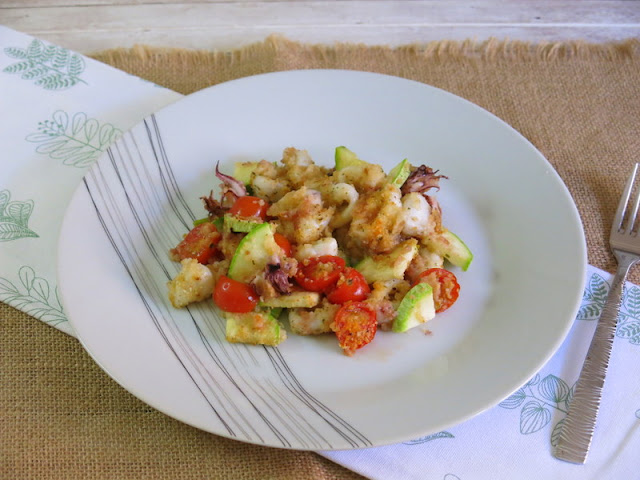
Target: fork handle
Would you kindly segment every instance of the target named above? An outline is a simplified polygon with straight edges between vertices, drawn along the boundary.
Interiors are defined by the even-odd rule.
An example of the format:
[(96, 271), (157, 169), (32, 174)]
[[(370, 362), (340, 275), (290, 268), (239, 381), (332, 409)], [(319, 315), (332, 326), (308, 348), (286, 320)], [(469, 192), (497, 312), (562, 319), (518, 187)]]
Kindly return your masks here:
[(590, 447), (601, 399), (602, 392), (616, 330), (617, 321), (622, 299), (626, 277), (630, 269), (640, 258), (625, 252), (613, 251), (618, 261), (618, 267), (609, 294), (598, 322), (577, 383), (574, 396), (564, 421), (554, 453), (556, 458), (569, 462), (579, 464), (584, 464)]

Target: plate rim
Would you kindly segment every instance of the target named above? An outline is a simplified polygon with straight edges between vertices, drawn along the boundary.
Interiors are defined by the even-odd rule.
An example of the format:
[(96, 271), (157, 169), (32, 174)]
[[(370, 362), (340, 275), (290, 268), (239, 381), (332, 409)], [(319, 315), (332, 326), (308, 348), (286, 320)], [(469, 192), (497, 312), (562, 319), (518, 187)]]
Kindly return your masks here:
[[(536, 155), (556, 176), (571, 209), (571, 219), (576, 223), (572, 226), (578, 228), (580, 241), (577, 254), (580, 258), (582, 283), (580, 291), (576, 291), (572, 309), (575, 317), (581, 302), (586, 279), (587, 259), (587, 248), (583, 225), (579, 211), (571, 194), (563, 180), (550, 162), (529, 139), (501, 118), (473, 102), (448, 91), (422, 82), (393, 75), (353, 70), (331, 69), (311, 69), (307, 70), (290, 70), (258, 74), (231, 80), (209, 87), (184, 97), (160, 109), (156, 113), (172, 109), (187, 98), (198, 97), (221, 86), (263, 77), (298, 75), (313, 75), (319, 72), (326, 73), (358, 75), (377, 77), (382, 76), (398, 81), (410, 82), (439, 92), (487, 115), (514, 134), (532, 150)], [(154, 398), (149, 398), (138, 390), (134, 391), (128, 386), (124, 385), (94, 354), (83, 338), (78, 335), (78, 339), (85, 350), (104, 372), (130, 393), (148, 405), (170, 417), (199, 429), (224, 437), (252, 444), (298, 450), (316, 450), (311, 448), (289, 447), (236, 438), (219, 431), (215, 431), (184, 419), (158, 405)], [(563, 343), (570, 331), (575, 319), (573, 318), (564, 324), (563, 332), (547, 350), (543, 361), (532, 371), (521, 374), (525, 382), (549, 361)], [(69, 210), (83, 186), (82, 181), (74, 193), (65, 213), (61, 229), (59, 233), (56, 259), (60, 258), (63, 247), (62, 242)], [(498, 402), (489, 402), (478, 407), (456, 422), (443, 424), (442, 429), (463, 423), (498, 404)], [(57, 264), (56, 273), (61, 292), (61, 299), (64, 306), (69, 301), (62, 285), (61, 267)], [(389, 437), (388, 441), (376, 442), (373, 446), (387, 445), (411, 439), (403, 437), (403, 440)], [(69, 315), (68, 319), (75, 331), (78, 320)], [(91, 171), (106, 154), (105, 151), (87, 171)], [(146, 115), (129, 130), (135, 128), (152, 115)], [(518, 385), (502, 398), (506, 398), (522, 385)], [(329, 448), (323, 450), (348, 450), (352, 448)]]

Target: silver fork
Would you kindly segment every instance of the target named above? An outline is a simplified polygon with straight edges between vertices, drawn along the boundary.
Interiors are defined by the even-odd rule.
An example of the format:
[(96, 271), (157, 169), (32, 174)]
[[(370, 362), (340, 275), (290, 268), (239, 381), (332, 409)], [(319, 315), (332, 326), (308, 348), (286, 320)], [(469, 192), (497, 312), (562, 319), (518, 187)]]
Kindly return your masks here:
[(618, 266), (609, 294), (599, 320), (576, 386), (574, 397), (570, 405), (554, 451), (554, 456), (559, 459), (578, 464), (584, 464), (588, 454), (593, 435), (604, 383), (616, 330), (617, 320), (621, 304), (625, 280), (631, 267), (640, 259), (640, 235), (636, 223), (640, 200), (640, 187), (634, 199), (631, 212), (628, 213), (629, 202), (640, 164), (635, 164), (633, 171), (628, 180), (616, 212), (610, 235), (610, 246), (616, 258)]

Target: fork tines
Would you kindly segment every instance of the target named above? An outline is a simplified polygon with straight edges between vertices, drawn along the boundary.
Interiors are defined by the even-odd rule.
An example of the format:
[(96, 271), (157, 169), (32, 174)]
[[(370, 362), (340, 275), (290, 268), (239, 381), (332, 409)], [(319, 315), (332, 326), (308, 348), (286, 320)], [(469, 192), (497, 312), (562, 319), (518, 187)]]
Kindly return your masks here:
[[(627, 181), (625, 189), (621, 197), (614, 219), (612, 231), (612, 236), (616, 234), (626, 234), (637, 235), (637, 229), (636, 224), (638, 211), (640, 206), (640, 187), (634, 188), (638, 175), (638, 169), (640, 164), (636, 163), (630, 176)], [(633, 208), (629, 214), (628, 212), (629, 201), (635, 189), (635, 198), (633, 202)]]

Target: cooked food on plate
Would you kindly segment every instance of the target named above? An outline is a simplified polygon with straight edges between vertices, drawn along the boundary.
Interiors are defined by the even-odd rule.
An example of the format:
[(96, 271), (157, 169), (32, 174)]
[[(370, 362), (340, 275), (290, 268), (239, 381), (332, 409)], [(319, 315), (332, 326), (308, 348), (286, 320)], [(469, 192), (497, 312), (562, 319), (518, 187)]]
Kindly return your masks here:
[(466, 271), (474, 257), (465, 243), (443, 225), (441, 208), (435, 196), (445, 176), (425, 165), (414, 166), (405, 158), (387, 174), (379, 165), (366, 162), (345, 146), (335, 149), (335, 168), (327, 168), (316, 164), (305, 149), (285, 148), (281, 161), (274, 163), (266, 161), (236, 163), (233, 175), (223, 174), (216, 165), (216, 176), (221, 180), (221, 193), (216, 199), (212, 193), (201, 198), (208, 215), (200, 220), (169, 253), (173, 260), (182, 264), (178, 275), (168, 283), (169, 299), (174, 307), (181, 308), (195, 302), (214, 301), (226, 320), (226, 338), (230, 342), (276, 346), (288, 337), (283, 322), (288, 319), (289, 332), (299, 335), (334, 334), (344, 353), (349, 355), (373, 341), (378, 330), (403, 332), (422, 325), (456, 303), (460, 289), (454, 269)]

